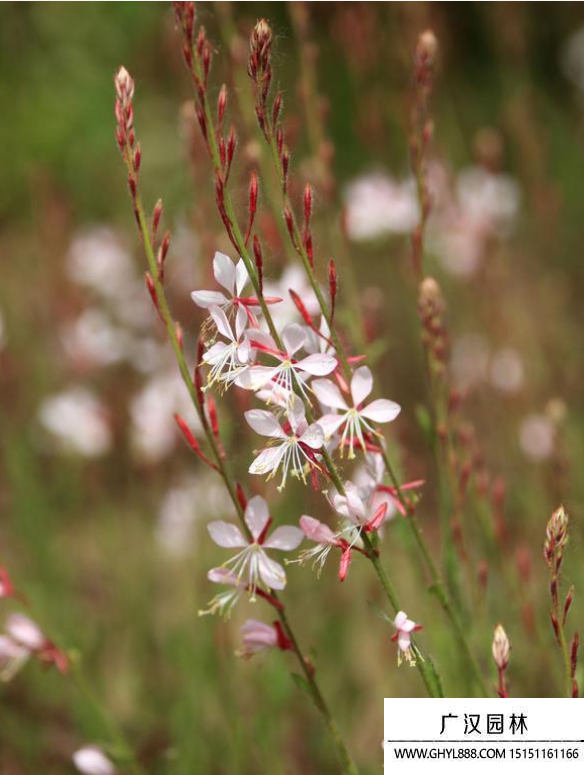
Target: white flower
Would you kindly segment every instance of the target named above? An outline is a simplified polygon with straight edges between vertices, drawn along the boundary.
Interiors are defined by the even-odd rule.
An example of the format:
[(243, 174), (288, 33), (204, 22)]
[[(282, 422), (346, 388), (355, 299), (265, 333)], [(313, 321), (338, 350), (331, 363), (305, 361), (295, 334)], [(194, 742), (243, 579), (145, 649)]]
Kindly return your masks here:
[(243, 260), (240, 258), (236, 265), (227, 255), (216, 251), (213, 261), (213, 270), (216, 281), (227, 291), (227, 295), (219, 291), (202, 290), (191, 292), (191, 299), (200, 307), (206, 309), (213, 307), (219, 307), (226, 313), (232, 305), (237, 304), (249, 280), (249, 276)]
[(139, 393), (132, 397), (129, 408), (131, 422), (130, 439), (133, 451), (140, 460), (149, 463), (155, 463), (163, 459), (174, 450), (178, 437), (173, 416), (175, 412), (185, 418), (196, 434), (200, 433), (200, 423), (194, 410), (187, 390), (178, 371), (174, 369), (172, 371), (156, 374), (148, 380)]
[(60, 337), (66, 356), (77, 365), (95, 367), (105, 366), (119, 362), (128, 354), (130, 347), (130, 340), (128, 334), (125, 330), (112, 326), (109, 318), (103, 311), (97, 308), (88, 308), (74, 321), (69, 323), (62, 329)]
[(77, 770), (84, 775), (115, 775), (116, 769), (114, 765), (99, 747), (95, 746), (85, 746), (74, 753), (72, 757), (73, 762)]
[[(375, 498), (373, 493), (368, 497), (364, 497), (357, 486), (353, 482), (347, 481), (344, 485), (344, 495), (335, 490), (329, 494), (331, 504), (337, 513), (348, 521), (350, 525), (357, 528), (357, 532), (354, 538), (353, 543), (357, 540), (362, 530), (366, 532), (375, 532), (385, 520), (390, 506), (388, 501), (384, 498)], [(348, 532), (352, 532), (350, 528)]]
[(255, 366), (237, 383), (242, 387), (253, 390), (260, 390), (270, 383), (274, 383), (291, 395), (296, 386), (306, 398), (307, 380), (312, 376), (323, 376), (331, 373), (337, 366), (336, 358), (326, 353), (313, 353), (299, 360), (294, 357), (299, 350), (306, 344), (306, 333), (301, 325), (294, 323), (287, 326), (282, 333), (282, 341), (285, 348), (284, 352), (278, 350), (274, 341), (270, 336), (262, 332), (254, 330), (249, 332), (249, 338), (253, 347), (279, 361), (276, 366)]
[(471, 167), (458, 173), (455, 188), (449, 199), (436, 209), (430, 222), (430, 238), (432, 245), (445, 269), (457, 277), (471, 277), (480, 265), (489, 238), (506, 236), (510, 231), (519, 209), (520, 191), (516, 182), (508, 175), (493, 173), (479, 167)]
[(364, 451), (366, 447), (363, 431), (379, 436), (380, 435), (370, 423), (387, 423), (395, 419), (401, 410), (400, 406), (392, 401), (378, 398), (363, 408), (362, 403), (373, 390), (373, 379), (370, 369), (365, 365), (355, 370), (350, 387), (353, 406), (349, 407), (338, 386), (330, 380), (315, 380), (311, 387), (322, 405), (339, 411), (338, 415), (334, 413), (326, 414), (317, 421), (323, 429), (328, 439), (343, 427), (340, 445), (342, 454), (344, 446), (349, 443), (349, 458), (355, 457), (354, 448), (356, 439)]
[(297, 264), (292, 264), (287, 266), (279, 280), (275, 282), (265, 281), (264, 286), (264, 294), (271, 294), (282, 300), (272, 308), (271, 315), (277, 330), (282, 330), (285, 326), (298, 320), (299, 314), (297, 309), (289, 294), (289, 290), (293, 289), (301, 299), (307, 312), (313, 317), (319, 314), (320, 306), (317, 298), (307, 279), (305, 270)]
[(346, 208), (346, 227), (349, 238), (353, 240), (374, 240), (392, 233), (406, 234), (411, 232), (419, 222), (419, 210), (414, 179), (409, 178), (401, 183), (382, 173), (374, 173), (360, 177), (347, 186), (345, 194)]
[(207, 527), (214, 542), (225, 548), (238, 548), (242, 550), (224, 564), (239, 580), (245, 582), (254, 597), (257, 586), (263, 584), (268, 589), (283, 589), (286, 584), (285, 572), (281, 565), (268, 557), (266, 549), (289, 551), (296, 549), (303, 539), (303, 533), (299, 528), (291, 526), (281, 526), (275, 529), (268, 539), (267, 532), (272, 522), (266, 501), (260, 496), (255, 496), (249, 501), (245, 510), (244, 518), (251, 534), (251, 539), (246, 538), (237, 525), (222, 521), (211, 522)]
[(196, 545), (193, 534), (197, 521), (212, 514), (216, 516), (228, 510), (229, 504), (225, 489), (218, 478), (200, 472), (195, 476), (185, 477), (172, 486), (163, 497), (158, 513), (155, 535), (160, 546), (171, 556), (177, 558), (184, 557), (192, 553)]
[(13, 640), (30, 651), (40, 651), (46, 646), (47, 640), (45, 636), (37, 624), (25, 615), (18, 613), (13, 613), (7, 618), (5, 627), (8, 634)]
[(397, 631), (391, 640), (397, 641), (398, 647), (398, 665), (401, 664), (402, 656), (413, 666), (416, 664), (416, 657), (420, 656), (411, 642), (411, 634), (422, 627), (408, 618), (405, 612), (399, 611), (396, 616), (393, 623)]
[(278, 470), (282, 468), (282, 479), (279, 490), (284, 488), (289, 473), (300, 478), (306, 483), (305, 466), (319, 466), (314, 453), (324, 445), (324, 434), (321, 427), (316, 423), (308, 426), (305, 417), (304, 408), (299, 398), (295, 396), (289, 414), (290, 434), (285, 431), (274, 414), (266, 410), (250, 410), (244, 414), (249, 425), (259, 434), (274, 439), (275, 443), (261, 451), (249, 468), (249, 473), (259, 475), (267, 474), (269, 479), (276, 475)]
[(314, 542), (317, 545), (310, 549), (302, 551), (295, 562), (303, 563), (312, 560), (314, 565), (318, 566), (317, 572), (319, 576), (330, 552), (334, 548), (338, 548), (343, 552), (348, 549), (350, 554), (350, 547), (347, 541), (342, 535), (342, 533), (334, 533), (332, 529), (327, 525), (312, 517), (307, 515), (303, 515), (300, 520), (300, 526), (307, 539)]
[(132, 257), (125, 249), (116, 235), (108, 227), (98, 227), (75, 236), (69, 250), (66, 263), (69, 276), (74, 282), (91, 288), (106, 298), (123, 298), (129, 287), (134, 284), (136, 276)]
[(519, 429), (519, 442), (522, 450), (528, 458), (535, 462), (542, 462), (549, 459), (554, 453), (556, 432), (554, 424), (550, 418), (542, 414), (532, 414), (523, 420)]
[(235, 328), (233, 329), (222, 309), (218, 307), (210, 307), (210, 313), (219, 333), (226, 338), (228, 342), (219, 341), (214, 343), (203, 355), (203, 362), (211, 367), (208, 377), (208, 387), (219, 381), (226, 387), (233, 383), (247, 370), (252, 359), (252, 349), (248, 338), (244, 336), (248, 320), (245, 310), (240, 307), (236, 313), (235, 322)]
[(518, 392), (522, 387), (524, 383), (524, 366), (520, 353), (515, 349), (511, 347), (504, 347), (496, 352), (492, 359), (490, 367), (490, 377), (492, 385), (504, 393), (511, 394)]
[(89, 458), (97, 458), (109, 452), (113, 441), (108, 419), (108, 413), (105, 407), (93, 393), (82, 387), (74, 386), (59, 394), (45, 398), (39, 409), (39, 421), (55, 437), (66, 450), (74, 452)]

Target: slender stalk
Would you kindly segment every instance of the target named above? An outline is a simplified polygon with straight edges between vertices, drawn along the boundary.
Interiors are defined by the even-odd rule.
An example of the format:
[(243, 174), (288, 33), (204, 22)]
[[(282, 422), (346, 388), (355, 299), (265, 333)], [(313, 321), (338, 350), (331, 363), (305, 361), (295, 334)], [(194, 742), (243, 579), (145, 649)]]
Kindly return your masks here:
[[(235, 486), (198, 398), (197, 391), (190, 374), (160, 276), (154, 248), (150, 235), (149, 225), (143, 207), (131, 147), (127, 142), (122, 154), (127, 166), (129, 178), (134, 183), (130, 185), (135, 214), (154, 288), (158, 312), (172, 345), (180, 372), (201, 422), (216, 468), (224, 483), (235, 509), (245, 535), (251, 539), (251, 534), (244, 517), (244, 511), (237, 494)], [(318, 686), (313, 669), (305, 659), (282, 605), (275, 605), (276, 610), (296, 657), (300, 664), (317, 707), (322, 715), (334, 741), (341, 764), (346, 775), (358, 775), (358, 771), (349, 755), (340, 733)], [(277, 594), (272, 591), (271, 596), (275, 602), (280, 603)]]
[[(220, 192), (219, 204), (227, 231), (236, 249), (244, 262), (269, 331), (276, 345), (281, 350), (285, 349), (265, 300), (257, 271), (240, 228), (226, 180), (220, 152), (214, 118), (207, 92), (204, 62), (204, 54), (206, 42), (203, 30), (203, 42), (201, 46), (192, 44), (192, 32), (187, 31), (183, 22), (183, 31), (190, 47), (186, 53), (185, 59), (194, 85), (197, 103), (201, 113), (199, 121), (201, 125), (215, 174), (216, 183)], [(366, 537), (369, 547), (367, 555), (373, 563), (383, 590), (393, 611), (397, 613), (400, 609), (395, 593), (391, 592), (391, 587), (385, 571), (380, 572), (381, 564), (373, 561), (376, 551)], [(323, 448), (322, 457), (329, 476), (340, 494), (345, 494), (344, 484), (336, 466), (327, 450)], [(430, 694), (434, 693), (427, 665), (421, 658), (417, 663), (417, 667)], [(300, 395), (308, 423), (314, 420), (310, 403), (304, 396)], [(326, 307), (322, 292), (313, 277), (311, 282), (322, 308)], [(302, 250), (303, 259), (310, 267), (310, 262), (306, 251)], [(278, 157), (276, 145), (272, 143), (271, 148), (277, 162)], [(296, 232), (299, 236), (298, 228), (294, 221)], [(275, 167), (282, 174), (281, 167)], [(349, 368), (348, 362), (344, 365)]]
[[(318, 175), (329, 199), (334, 200), (337, 188), (331, 162), (333, 153), (325, 147), (331, 145), (327, 138), (318, 93), (318, 78), (316, 64), (316, 47), (310, 42), (308, 33), (309, 21), (308, 3), (289, 0), (288, 8), (298, 47), (299, 75), (311, 157), (318, 170)], [(367, 340), (361, 312), (361, 301), (354, 263), (348, 247), (344, 231), (336, 224), (332, 222), (327, 210), (324, 215), (327, 238), (333, 254), (339, 258), (344, 284), (347, 290), (348, 306), (352, 333), (359, 352), (366, 352)]]
[[(484, 695), (488, 695), (488, 690), (478, 665), (472, 654), (464, 629), (455, 611), (420, 529), (415, 516), (411, 512), (387, 455), (383, 450), (384, 463), (401, 502), (409, 514), (408, 521), (418, 547), (432, 579), (433, 590), (440, 604), (450, 620), (467, 659), (478, 687)], [(331, 339), (346, 379), (350, 380), (352, 372), (344, 346), (338, 334), (328, 306), (303, 243), (302, 236), (290, 202), (285, 184), (285, 175), (276, 143), (274, 131), (269, 134), (268, 140), (272, 153), (273, 160), (280, 177), (284, 210), (290, 212), (291, 238), (298, 254), (301, 259), (311, 286), (323, 315), (329, 324)], [(397, 613), (398, 607), (394, 596), (388, 595), (388, 588), (379, 574), (380, 562), (376, 559), (374, 565), (387, 597)], [(334, 466), (327, 453), (325, 460), (328, 470), (333, 472)], [(344, 486), (339, 487), (337, 477), (331, 476), (339, 492), (344, 493)]]

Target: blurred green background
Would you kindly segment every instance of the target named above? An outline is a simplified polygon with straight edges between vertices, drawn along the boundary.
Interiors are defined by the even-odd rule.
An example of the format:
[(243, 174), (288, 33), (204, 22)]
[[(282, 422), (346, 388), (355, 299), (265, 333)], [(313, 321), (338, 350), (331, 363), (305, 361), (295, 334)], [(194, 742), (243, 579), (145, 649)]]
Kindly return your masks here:
[[(337, 771), (329, 742), (317, 714), (289, 678), (286, 654), (247, 663), (233, 657), (243, 609), (228, 623), (195, 614), (214, 593), (204, 576), (224, 555), (207, 539), (205, 520), (232, 517), (221, 495), (196, 473), (196, 464), (180, 443), (156, 460), (133, 453), (131, 401), (153, 374), (122, 359), (102, 367), (65, 357), (62, 330), (84, 310), (102, 303), (99, 293), (70, 279), (71, 245), (88, 229), (107, 226), (134, 260), (139, 283), (142, 260), (114, 137), (113, 73), (123, 63), (136, 80), (136, 122), (143, 151), (143, 184), (147, 202), (163, 196), (167, 221), (176, 239), (177, 268), (170, 267), (173, 305), (192, 346), (200, 320), (188, 294), (208, 281), (213, 250), (228, 249), (214, 206), (211, 174), (200, 147), (189, 152), (188, 85), (170, 3), (37, 3), (4, 3), (0, 12), (0, 95), (4, 108), (0, 131), (0, 222), (2, 343), (0, 377), (2, 428), (0, 558), (31, 601), (30, 613), (61, 646), (78, 651), (94, 695), (123, 729), (150, 773), (294, 775)], [(490, 683), (496, 678), (490, 660), (491, 629), (501, 619), (514, 645), (510, 683), (515, 696), (556, 696), (561, 680), (547, 615), (545, 570), (539, 556), (547, 517), (562, 500), (574, 518), (566, 578), (582, 589), (584, 376), (582, 175), (584, 170), (584, 41), (572, 38), (584, 23), (581, 3), (331, 3), (307, 3), (310, 40), (317, 46), (316, 73), (339, 193), (354, 176), (380, 168), (401, 179), (408, 171), (407, 128), (412, 52), (418, 33), (431, 26), (441, 41), (434, 113), (434, 154), (454, 171), (478, 162), (514, 176), (522, 199), (512, 234), (489, 246), (481, 272), (463, 280), (429, 259), (446, 292), (452, 341), (471, 335), (466, 349), (511, 347), (520, 354), (524, 378), (519, 389), (505, 396), (487, 384), (474, 389), (466, 405), (491, 472), (507, 481), (506, 543), (489, 562), (488, 592), (464, 603), (469, 632)], [(382, 697), (422, 694), (416, 672), (397, 667), (388, 629), (375, 610), (382, 602), (369, 570), (356, 561), (346, 584), (339, 586), (331, 563), (318, 583), (311, 570), (290, 566), (287, 602), (306, 649), (312, 644), (320, 681), (364, 774), (380, 768)], [(428, 479), (419, 517), (432, 544), (438, 547), (434, 467), (416, 418), (416, 407), (426, 401), (407, 237), (392, 235), (351, 246), (363, 301), (383, 348), (376, 361), (384, 393), (403, 404), (402, 418), (394, 435), (405, 477)], [(31, 663), (12, 682), (0, 686), (0, 774), (73, 773), (70, 755), (81, 744), (109, 740), (107, 723), (70, 679)], [(237, 61), (256, 18), (269, 18), (276, 35), (275, 76), (284, 89), (297, 188), (312, 169), (309, 125), (302, 109), (304, 95), (298, 44), (287, 3), (200, 3), (199, 14), (216, 46), (211, 89), (233, 80), (232, 53)], [(412, 556), (409, 534), (396, 522), (386, 534), (386, 560), (410, 614), (426, 626), (420, 640), (442, 670), (447, 695), (470, 691), (447, 631)], [(107, 455), (91, 460), (55, 449), (38, 419), (43, 400), (75, 383), (92, 389), (107, 409), (113, 442)], [(195, 475), (188, 538), (179, 538), (180, 551), (166, 551), (160, 540), (160, 508), (166, 493)], [(535, 415), (553, 423), (553, 449), (542, 457), (525, 454), (520, 423)], [(299, 506), (316, 517), (323, 501), (295, 484), (278, 503), (279, 519), (297, 519)], [(254, 441), (226, 416), (223, 430), (237, 471), (243, 478)], [(233, 97), (231, 115), (239, 130), (239, 169), (244, 172), (257, 154), (258, 135), (248, 136)], [(319, 195), (317, 182), (317, 244), (328, 261), (324, 213), (338, 214), (338, 199)], [(139, 318), (140, 338), (165, 351), (151, 311)], [(517, 580), (516, 553), (534, 569), (528, 581)], [(266, 271), (276, 273), (284, 255), (276, 248)], [(244, 175), (234, 183), (244, 204), (247, 183)], [(576, 627), (583, 614), (577, 593), (573, 616)], [(231, 418), (241, 410), (230, 395)], [(164, 374), (173, 366), (158, 354)], [(479, 546), (474, 561), (488, 556)], [(0, 600), (5, 611), (19, 607)]]

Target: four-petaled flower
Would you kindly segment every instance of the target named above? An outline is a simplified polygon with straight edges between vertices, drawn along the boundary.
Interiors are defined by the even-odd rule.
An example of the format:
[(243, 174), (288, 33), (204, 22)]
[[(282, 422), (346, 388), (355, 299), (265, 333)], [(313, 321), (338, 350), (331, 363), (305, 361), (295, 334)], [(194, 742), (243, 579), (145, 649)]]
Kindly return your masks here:
[(385, 520), (388, 510), (388, 503), (385, 499), (377, 500), (372, 497), (367, 499), (363, 497), (355, 483), (349, 481), (344, 484), (344, 493), (342, 494), (335, 490), (329, 496), (332, 505), (336, 512), (347, 520), (358, 530), (358, 535), (362, 531), (368, 533), (377, 531)]
[(336, 533), (327, 525), (314, 518), (304, 514), (300, 520), (300, 526), (307, 539), (316, 543), (315, 547), (301, 552), (297, 561), (301, 564), (310, 560), (314, 560), (314, 564), (319, 566), (317, 573), (319, 576), (332, 548), (340, 548), (341, 554), (338, 577), (343, 582), (346, 577), (352, 557), (352, 545), (343, 537), (342, 533)]
[[(244, 582), (254, 600), (257, 587), (262, 584), (268, 589), (280, 590), (286, 586), (286, 575), (281, 565), (267, 556), (266, 549), (289, 551), (296, 549), (304, 538), (302, 531), (295, 526), (281, 526), (276, 528), (268, 539), (267, 534), (272, 522), (266, 501), (260, 496), (254, 496), (248, 503), (245, 510), (244, 518), (250, 533), (249, 539), (245, 536), (237, 525), (223, 521), (213, 521), (208, 526), (208, 530), (213, 540), (221, 547), (242, 549), (237, 554), (225, 563), (224, 567), (230, 570), (237, 582)], [(225, 580), (220, 583), (233, 583)]]
[(411, 643), (411, 634), (422, 629), (422, 626), (417, 624), (408, 618), (405, 612), (399, 611), (394, 619), (393, 624), (396, 629), (396, 633), (392, 637), (392, 641), (397, 642), (398, 646), (398, 665), (400, 665), (402, 660), (402, 655), (413, 667), (416, 663), (416, 657), (421, 657), (417, 651), (416, 647)]
[(306, 421), (303, 405), (296, 395), (294, 397), (284, 428), (272, 412), (265, 410), (251, 410), (246, 412), (245, 417), (249, 425), (259, 434), (274, 439), (274, 445), (264, 448), (257, 456), (249, 468), (249, 473), (259, 475), (267, 474), (269, 479), (276, 475), (278, 469), (282, 468), (282, 478), (279, 490), (284, 488), (289, 473), (302, 479), (306, 483), (305, 466), (321, 467), (316, 458), (316, 451), (322, 448), (324, 441), (324, 434), (321, 427), (316, 422), (309, 426)]
[(307, 383), (308, 379), (313, 376), (321, 377), (331, 373), (337, 366), (337, 361), (335, 357), (325, 352), (311, 354), (298, 360), (294, 356), (306, 343), (306, 333), (302, 326), (294, 323), (286, 326), (282, 334), (282, 340), (285, 350), (279, 350), (271, 336), (260, 331), (250, 330), (248, 334), (251, 344), (258, 352), (262, 352), (280, 361), (275, 365), (254, 365), (239, 384), (243, 387), (253, 390), (259, 390), (263, 388), (269, 383), (274, 383), (291, 395), (296, 388), (306, 399), (309, 387)]
[[(218, 307), (228, 314), (234, 308), (244, 310), (251, 324), (257, 327), (257, 321), (250, 308), (259, 306), (258, 298), (241, 296), (249, 280), (249, 276), (243, 260), (240, 258), (236, 265), (227, 255), (216, 251), (213, 261), (213, 270), (216, 281), (227, 291), (227, 295), (219, 291), (198, 290), (191, 293), (192, 300), (200, 307), (206, 309), (213, 307)], [(280, 297), (264, 297), (264, 301), (268, 304), (274, 304), (281, 301)]]
[(366, 366), (360, 366), (353, 374), (350, 387), (353, 406), (349, 406), (337, 385), (329, 380), (319, 379), (312, 382), (312, 389), (322, 405), (328, 408), (338, 410), (339, 413), (327, 413), (318, 420), (328, 438), (343, 428), (340, 445), (342, 455), (344, 446), (349, 445), (349, 458), (353, 458), (356, 439), (363, 450), (367, 448), (364, 432), (380, 437), (380, 435), (370, 423), (388, 423), (395, 419), (401, 410), (399, 404), (386, 399), (377, 399), (363, 407), (364, 401), (373, 389), (373, 379), (370, 369)]

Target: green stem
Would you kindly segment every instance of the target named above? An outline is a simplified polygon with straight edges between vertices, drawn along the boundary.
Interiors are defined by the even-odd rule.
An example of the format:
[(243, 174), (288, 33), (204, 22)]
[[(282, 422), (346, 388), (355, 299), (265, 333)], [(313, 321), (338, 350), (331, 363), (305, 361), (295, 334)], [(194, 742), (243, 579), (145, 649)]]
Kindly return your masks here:
[[(159, 278), (156, 257), (149, 233), (149, 227), (137, 187), (133, 198), (136, 216), (140, 230), (145, 253), (155, 289), (159, 312), (172, 345), (180, 372), (201, 422), (219, 474), (224, 482), (245, 534), (249, 539), (251, 535), (244, 517), (244, 512), (238, 497), (234, 483), (220, 452), (213, 434), (209, 427), (198, 399), (196, 389), (190, 374), (178, 337), (163, 285)], [(315, 703), (320, 711), (331, 734), (345, 775), (358, 775), (358, 771), (349, 755), (339, 730), (333, 719), (315, 679), (314, 672), (308, 665), (282, 606), (276, 608), (279, 618), (292, 645), (292, 649), (308, 681)], [(131, 173), (130, 156), (126, 154), (126, 163)], [(273, 590), (271, 594), (275, 601), (279, 601), (277, 594)], [(135, 775), (143, 775), (136, 770)]]

